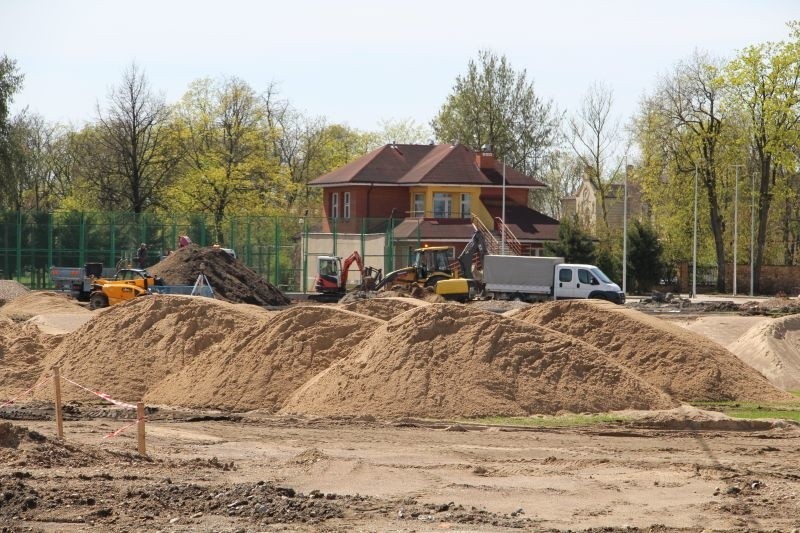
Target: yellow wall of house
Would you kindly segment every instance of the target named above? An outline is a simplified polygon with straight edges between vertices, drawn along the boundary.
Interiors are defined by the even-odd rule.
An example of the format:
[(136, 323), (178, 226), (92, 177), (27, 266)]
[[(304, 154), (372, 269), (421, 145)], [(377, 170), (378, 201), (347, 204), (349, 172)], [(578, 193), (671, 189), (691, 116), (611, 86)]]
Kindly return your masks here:
[(421, 193), (425, 194), (425, 202), (424, 209), (426, 216), (431, 217), (433, 212), (433, 197), (434, 193), (448, 193), (452, 195), (452, 214), (456, 217), (469, 218), (470, 213), (460, 213), (460, 193), (466, 193), (470, 194), (471, 212), (477, 216), (487, 227), (493, 228), (493, 219), (485, 207), (480, 200), (481, 187), (458, 187), (435, 185), (437, 186), (417, 187), (410, 188), (410, 203), (409, 212), (414, 212), (414, 197), (415, 193)]

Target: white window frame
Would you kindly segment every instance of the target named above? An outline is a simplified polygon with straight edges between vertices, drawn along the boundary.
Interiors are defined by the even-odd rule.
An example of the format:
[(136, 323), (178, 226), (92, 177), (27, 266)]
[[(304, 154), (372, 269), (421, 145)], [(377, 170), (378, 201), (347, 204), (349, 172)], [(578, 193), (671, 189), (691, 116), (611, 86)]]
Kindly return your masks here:
[(339, 196), (338, 192), (332, 192), (331, 195), (331, 219), (338, 219), (339, 210), (338, 212), (339, 204)]
[(350, 192), (343, 192), (343, 217), (346, 221), (350, 219), (351, 209), (351, 196)]
[(469, 218), (471, 213), (471, 193), (460, 193), (460, 210), (461, 218)]
[[(433, 218), (450, 218), (452, 215), (452, 193), (444, 192), (434, 192), (433, 197)], [(445, 206), (444, 212), (440, 211), (437, 211), (437, 195), (440, 201), (444, 202)]]
[[(415, 218), (424, 218), (425, 212), (425, 194), (420, 192), (414, 192), (412, 199), (412, 209), (413, 211), (412, 216)], [(416, 203), (418, 199), (422, 200), (420, 206)]]

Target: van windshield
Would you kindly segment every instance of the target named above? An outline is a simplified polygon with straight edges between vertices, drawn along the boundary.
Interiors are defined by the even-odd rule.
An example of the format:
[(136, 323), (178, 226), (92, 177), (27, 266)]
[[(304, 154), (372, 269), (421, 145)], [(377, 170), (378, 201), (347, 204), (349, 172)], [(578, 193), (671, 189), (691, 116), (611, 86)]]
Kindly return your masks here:
[(592, 274), (603, 283), (613, 283), (599, 268), (595, 267), (591, 269)]

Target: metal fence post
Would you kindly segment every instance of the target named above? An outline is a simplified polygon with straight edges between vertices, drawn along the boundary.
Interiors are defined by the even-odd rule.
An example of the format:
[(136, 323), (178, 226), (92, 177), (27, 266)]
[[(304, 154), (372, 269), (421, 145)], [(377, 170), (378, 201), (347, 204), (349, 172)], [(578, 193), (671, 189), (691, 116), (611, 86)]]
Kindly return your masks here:
[(17, 216), (16, 241), (16, 279), (19, 283), (22, 272), (22, 213), (18, 211)]

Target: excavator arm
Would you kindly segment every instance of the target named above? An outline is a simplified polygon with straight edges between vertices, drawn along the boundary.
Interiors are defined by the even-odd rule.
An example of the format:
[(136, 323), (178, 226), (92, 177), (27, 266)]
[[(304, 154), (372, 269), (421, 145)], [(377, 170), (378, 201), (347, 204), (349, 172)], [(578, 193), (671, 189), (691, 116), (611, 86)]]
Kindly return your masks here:
[(472, 278), (472, 270), (473, 258), (476, 254), (481, 264), (486, 253), (486, 245), (484, 237), (480, 231), (476, 231), (457, 259), (459, 263), (461, 271), (461, 275), (465, 278), (470, 279)]
[(364, 267), (362, 259), (358, 251), (354, 251), (343, 262), (341, 278), (340, 285), (342, 289), (345, 289), (348, 277), (349, 268), (354, 261), (357, 265), (359, 273), (363, 276)]

